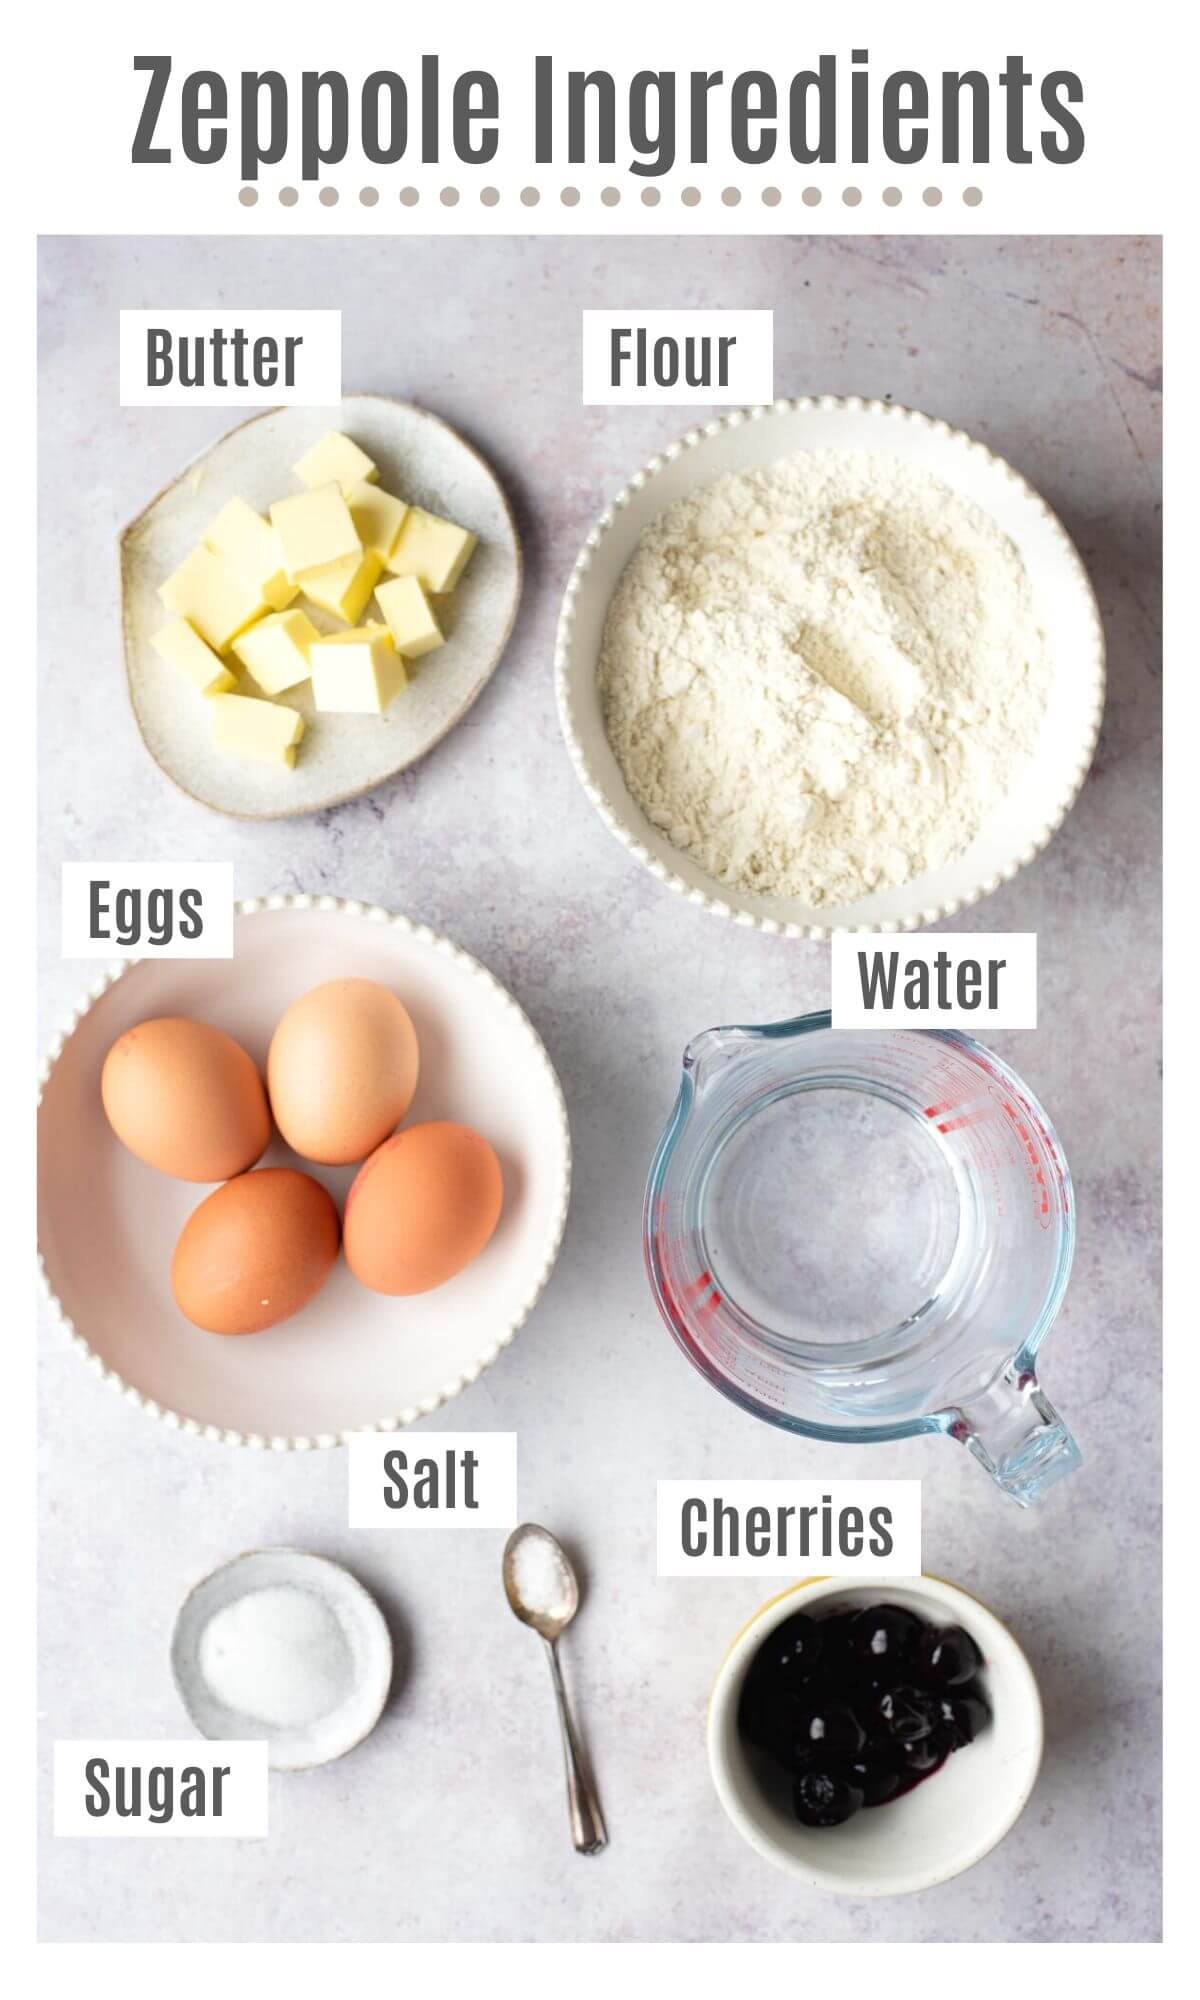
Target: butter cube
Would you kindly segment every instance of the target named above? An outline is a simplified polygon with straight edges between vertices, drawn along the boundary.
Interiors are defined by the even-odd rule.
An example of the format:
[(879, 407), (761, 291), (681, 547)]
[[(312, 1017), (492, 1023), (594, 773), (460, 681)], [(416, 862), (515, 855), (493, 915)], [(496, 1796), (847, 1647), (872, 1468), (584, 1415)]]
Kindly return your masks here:
[(377, 554), (386, 567), (401, 527), (408, 512), (408, 504), (375, 485), (362, 481), (347, 494), (351, 514), (364, 549)]
[(276, 532), (264, 517), (241, 498), (234, 497), (223, 508), (204, 534), (205, 544), (232, 564), (248, 582), (259, 589), (268, 605), (278, 612), (284, 610), (294, 599), (298, 587), (289, 581), (284, 569), (282, 552)]
[(362, 615), (383, 569), (381, 558), (368, 550), (305, 572), (300, 582), (305, 595), (320, 608), (354, 625)]
[(296, 748), (304, 734), (306, 725), (302, 716), (285, 705), (235, 694), (221, 693), (209, 697), (214, 745), (222, 753), (292, 768), (296, 760)]
[(234, 638), (268, 609), (260, 590), (250, 582), (225, 558), (202, 544), (190, 553), (176, 571), (160, 586), (159, 594), (167, 609), (186, 619), (216, 652), (227, 652)]
[(216, 693), (232, 689), (236, 684), (235, 678), (185, 618), (177, 617), (153, 635), (151, 643), (160, 657), (183, 671), (202, 694)]
[(310, 651), (313, 700), (318, 711), (380, 715), (406, 684), (405, 666), (386, 627), (374, 623), (358, 629), (318, 639)]
[(274, 696), (308, 679), (310, 672), (308, 653), (312, 643), (321, 635), (301, 607), (294, 607), (281, 613), (260, 620), (234, 643), (234, 653), (264, 693)]
[(367, 454), (348, 437), (338, 431), (330, 431), (304, 454), (293, 469), (304, 486), (314, 489), (335, 481), (348, 497), (353, 487), (364, 481), (375, 481), (378, 477), (378, 470)]
[(398, 651), (408, 658), (416, 658), (443, 644), (444, 638), (419, 579), (413, 576), (400, 576), (378, 585), (376, 596)]
[(338, 485), (331, 483), (302, 494), (291, 496), (272, 504), (269, 516), (281, 542), (285, 572), (291, 581), (301, 579), (304, 572), (361, 552), (361, 544), (345, 499)]
[(475, 535), (414, 505), (409, 510), (386, 566), (393, 574), (417, 577), (427, 591), (437, 595), (453, 590), (478, 542)]

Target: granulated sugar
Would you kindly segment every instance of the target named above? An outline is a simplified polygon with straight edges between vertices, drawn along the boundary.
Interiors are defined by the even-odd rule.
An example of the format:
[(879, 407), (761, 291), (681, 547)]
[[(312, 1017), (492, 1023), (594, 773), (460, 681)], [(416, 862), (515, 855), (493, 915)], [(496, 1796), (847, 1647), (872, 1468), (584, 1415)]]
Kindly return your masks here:
[(316, 1593), (289, 1585), (271, 1585), (236, 1598), (216, 1612), (203, 1631), (199, 1651), (200, 1669), (212, 1694), (229, 1709), (249, 1720), (278, 1728), (298, 1729), (315, 1723), (343, 1702), (354, 1680), (354, 1661), (349, 1643), (334, 1611)]
[(849, 902), (877, 888), (901, 884), (966, 851), (988, 813), (1011, 789), (1036, 740), (1050, 686), (1050, 667), (1021, 556), (987, 514), (918, 468), (885, 455), (820, 451), (727, 477), (673, 504), (645, 532), (616, 589), (603, 636), (599, 682), (607, 733), (630, 790), (654, 824), (719, 883), (816, 905)]

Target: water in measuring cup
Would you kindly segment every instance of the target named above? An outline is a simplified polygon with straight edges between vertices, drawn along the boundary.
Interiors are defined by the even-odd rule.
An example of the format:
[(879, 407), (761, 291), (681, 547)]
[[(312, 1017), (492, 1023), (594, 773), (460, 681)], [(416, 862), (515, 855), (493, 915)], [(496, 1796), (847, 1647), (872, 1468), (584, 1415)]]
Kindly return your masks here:
[(703, 1201), (705, 1250), (716, 1286), (739, 1311), (779, 1336), (812, 1344), (865, 1340), (947, 1310), (965, 1218), (964, 1193), (950, 1152), (926, 1120), (869, 1091), (823, 1085), (795, 1089), (758, 1108), (731, 1133), (708, 1169)]

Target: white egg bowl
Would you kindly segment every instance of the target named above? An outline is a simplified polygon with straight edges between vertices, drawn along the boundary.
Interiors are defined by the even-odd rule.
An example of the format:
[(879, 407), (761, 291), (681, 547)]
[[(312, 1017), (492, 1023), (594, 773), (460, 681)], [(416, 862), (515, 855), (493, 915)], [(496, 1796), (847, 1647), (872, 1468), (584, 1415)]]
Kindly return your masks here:
[[(912, 409), (854, 398), (806, 397), (724, 415), (668, 446), (631, 479), (593, 528), (569, 578), (556, 637), (556, 680), (562, 731), (583, 788), (608, 828), (654, 876), (697, 906), (769, 934), (819, 939), (844, 930), (901, 931), (943, 920), (997, 888), (1046, 847), (1077, 796), (1094, 756), (1104, 702), (1106, 655), (1098, 607), (1081, 559), (1055, 514), (1010, 465), (968, 435)], [(773, 898), (731, 888), (710, 876), (653, 824), (630, 793), (605, 731), (597, 680), (602, 637), (612, 594), (645, 529), (672, 503), (722, 477), (803, 452), (828, 449), (882, 453), (920, 467), (988, 513), (1022, 556), (1053, 667), (1052, 687), (1038, 742), (1021, 778), (958, 859), (848, 904), (816, 908), (793, 898)]]
[[(570, 1141), (562, 1090), (541, 1041), (517, 1003), (489, 972), (448, 940), (380, 908), (299, 894), (239, 903), (232, 960), (151, 959), (119, 965), (99, 982), (48, 1056), (39, 1107), (39, 1246), (50, 1305), (91, 1367), (151, 1414), (178, 1429), (225, 1442), (281, 1450), (334, 1446), (356, 1429), (392, 1430), (432, 1412), (478, 1377), (523, 1325), (549, 1278), (561, 1242), (570, 1188)], [(262, 1070), (275, 1024), (291, 1002), (318, 983), (345, 976), (376, 980), (398, 994), (413, 1019), (421, 1052), (421, 1075), (406, 1125), (445, 1118), (471, 1125), (489, 1139), (501, 1161), (505, 1199), (498, 1228), (478, 1259), (444, 1285), (416, 1297), (385, 1297), (360, 1286), (340, 1256), (324, 1288), (294, 1317), (257, 1335), (220, 1338), (187, 1322), (172, 1296), (169, 1266), (182, 1225), (210, 1190), (161, 1175), (125, 1150), (103, 1116), (99, 1080), (105, 1053), (125, 1030), (148, 1018), (177, 1014), (220, 1026), (246, 1047)], [(260, 1164), (297, 1166), (327, 1186), (341, 1208), (356, 1167), (326, 1168), (295, 1157), (276, 1136)]]
[[(1040, 1766), (1043, 1743), (1042, 1707), (1035, 1677), (1016, 1639), (988, 1608), (959, 1587), (924, 1574), (919, 1578), (852, 1584), (831, 1577), (798, 1584), (765, 1603), (739, 1632), (720, 1667), (710, 1699), (707, 1734), (710, 1768), (720, 1804), (740, 1834), (761, 1856), (812, 1886), (859, 1897), (892, 1896), (932, 1887), (968, 1869), (990, 1852), (1013, 1826), (1031, 1796)], [(839, 1827), (805, 1828), (768, 1795), (738, 1732), (737, 1711), (746, 1672), (768, 1634), (799, 1610), (817, 1616), (885, 1601), (904, 1606), (934, 1625), (960, 1624), (976, 1642), (985, 1663), (980, 1679), (992, 1712), (992, 1723), (971, 1744), (951, 1755), (941, 1769), (898, 1800), (861, 1811)]]

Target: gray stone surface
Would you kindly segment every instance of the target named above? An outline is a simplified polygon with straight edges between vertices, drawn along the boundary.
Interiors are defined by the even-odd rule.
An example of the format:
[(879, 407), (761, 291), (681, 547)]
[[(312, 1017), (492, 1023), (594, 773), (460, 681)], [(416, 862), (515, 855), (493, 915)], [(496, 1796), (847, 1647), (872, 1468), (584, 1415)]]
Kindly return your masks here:
[[(589, 1597), (566, 1653), (611, 1820), (610, 1851), (584, 1862), (570, 1852), (546, 1668), (502, 1603), (495, 1535), (355, 1536), (346, 1529), (344, 1457), (263, 1458), (173, 1436), (96, 1384), (52, 1327), (42, 1344), (41, 1704), (45, 1768), (54, 1737), (179, 1735), (184, 1726), (165, 1660), (173, 1610), (197, 1575), (246, 1546), (289, 1542), (342, 1557), (378, 1592), (401, 1642), (399, 1687), (375, 1737), (337, 1766), (273, 1780), (267, 1843), (42, 1841), (42, 1934), (54, 1940), (730, 1939), (961, 1940), (1153, 1939), (1159, 1932), (1159, 1247), (1159, 269), (1156, 243), (1122, 238), (409, 241), (65, 240), (42, 246), (42, 762), (45, 1038), (90, 977), (57, 959), (58, 869), (68, 858), (231, 858), (240, 892), (330, 891), (404, 909), (452, 935), (508, 983), (537, 1024), (564, 1081), (577, 1153), (574, 1201), (559, 1269), (516, 1345), (448, 1413), (455, 1427), (520, 1431), (522, 1510), (560, 1530), (585, 1562)], [(777, 1018), (827, 1002), (828, 949), (757, 938), (686, 907), (632, 864), (583, 799), (560, 741), (551, 688), (552, 634), (561, 587), (587, 527), (632, 468), (692, 421), (684, 411), (582, 409), (578, 397), (579, 308), (627, 303), (774, 307), (777, 391), (893, 395), (963, 426), (1012, 459), (1063, 515), (1095, 578), (1110, 641), (1111, 695), (1096, 769), (1062, 833), (1036, 865), (964, 919), (966, 927), (1039, 931), (1042, 1023), (1036, 1034), (995, 1036), (1057, 1120), (1079, 1187), (1080, 1256), (1044, 1376), (1084, 1446), (1086, 1467), (1028, 1515), (1005, 1502), (963, 1451), (939, 1440), (862, 1452), (796, 1444), (721, 1402), (679, 1358), (657, 1321), (642, 1276), (638, 1225), (644, 1173), (689, 1035), (718, 1020)], [(346, 382), (426, 401), (486, 451), (518, 507), (529, 566), (523, 609), (505, 662), (467, 720), (423, 763), (375, 795), (305, 823), (225, 823), (174, 792), (141, 751), (123, 696), (115, 597), (115, 530), (229, 419), (227, 413), (117, 408), (117, 308), (160, 305), (342, 305)], [(926, 1563), (990, 1601), (1026, 1644), (1045, 1691), (1049, 1749), (1032, 1805), (1004, 1845), (964, 1878), (902, 1902), (854, 1903), (805, 1892), (743, 1847), (712, 1795), (701, 1741), (706, 1691), (728, 1638), (767, 1590), (752, 1582), (655, 1581), (656, 1477), (867, 1473), (923, 1477)]]

